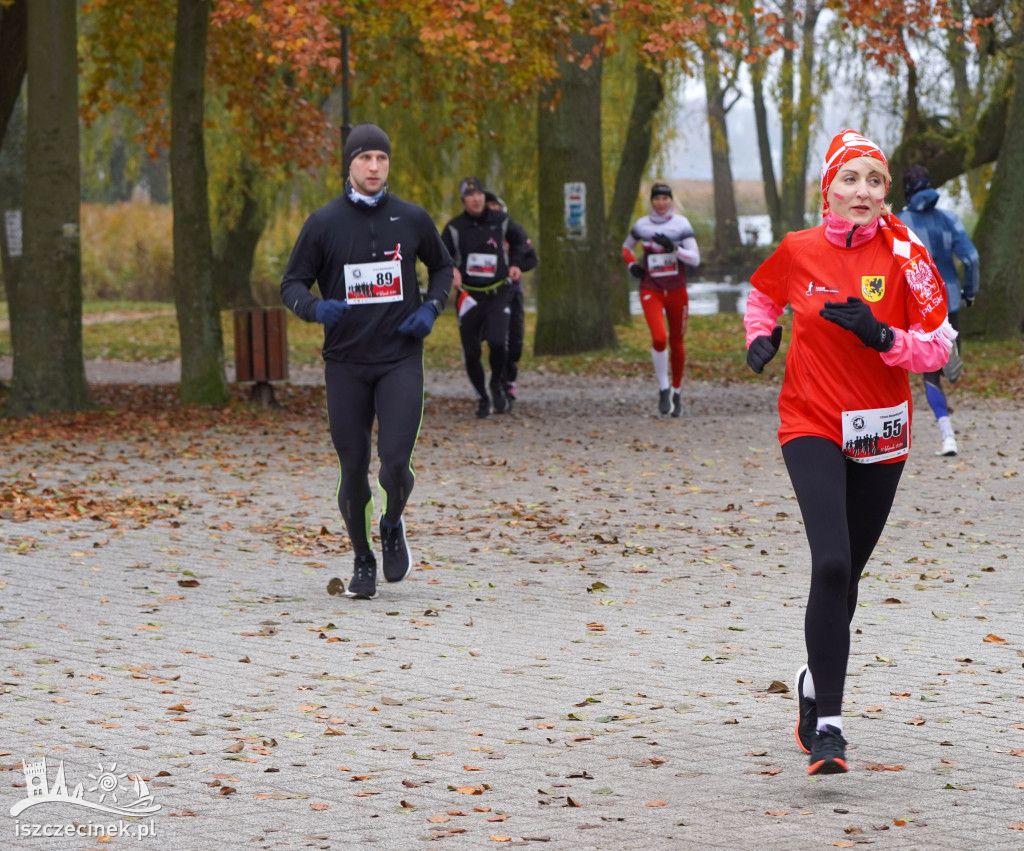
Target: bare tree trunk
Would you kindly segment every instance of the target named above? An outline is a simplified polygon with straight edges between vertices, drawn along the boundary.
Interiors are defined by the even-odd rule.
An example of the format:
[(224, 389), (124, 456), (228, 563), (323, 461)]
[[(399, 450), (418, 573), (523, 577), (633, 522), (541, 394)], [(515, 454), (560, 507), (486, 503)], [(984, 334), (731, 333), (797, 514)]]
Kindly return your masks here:
[(719, 263), (729, 263), (742, 245), (739, 232), (738, 217), (730, 159), (730, 150), (726, 120), (728, 108), (725, 104), (727, 89), (722, 86), (717, 59), (713, 54), (704, 53), (704, 74), (712, 166), (713, 198), (715, 217), (714, 260)]
[[(782, 219), (785, 232), (806, 228), (807, 184), (807, 163), (817, 102), (821, 94), (814, 91), (814, 78), (816, 62), (816, 36), (815, 31), (821, 10), (821, 0), (805, 0), (801, 17), (800, 53), (798, 61), (792, 49), (785, 48), (780, 73), (780, 113), (782, 120), (782, 169), (781, 192)], [(796, 18), (793, 0), (785, 0), (783, 5), (785, 18), (784, 33), (787, 42), (794, 43)], [(799, 62), (799, 81), (794, 65)]]
[(804, 228), (803, 211), (804, 196), (800, 186), (800, 178), (796, 175), (796, 154), (794, 148), (794, 140), (796, 131), (794, 50), (790, 45), (795, 44), (795, 19), (794, 0), (782, 0), (782, 14), (784, 19), (783, 36), (787, 46), (783, 49), (779, 75), (778, 92), (781, 138), (781, 219), (783, 233)]
[(799, 228), (805, 227), (807, 202), (807, 170), (812, 131), (814, 125), (820, 94), (815, 92), (814, 81), (816, 62), (816, 28), (823, 0), (805, 0), (802, 22), (802, 41), (800, 55), (800, 76), (795, 128), (796, 134), (794, 151), (795, 169), (792, 176), (794, 209), (794, 224), (799, 213)]
[(636, 65), (636, 90), (619, 167), (617, 172), (613, 198), (608, 218), (610, 284), (613, 319), (616, 323), (630, 321), (630, 293), (633, 285), (622, 262), (619, 238), (624, 239), (631, 225), (636, 198), (650, 157), (654, 118), (665, 96), (661, 73), (638, 58)]
[(991, 339), (1005, 339), (1018, 336), (1024, 328), (1024, 241), (1020, 236), (1020, 224), (1024, 218), (1024, 110), (1024, 59), (1018, 57), (1012, 63), (1011, 78), (1016, 81), (1007, 122), (987, 199), (975, 228), (975, 242), (979, 253), (981, 278), (979, 296), (974, 306), (961, 312), (962, 327), (968, 336), (979, 336)]
[[(10, 307), (18, 303), (22, 276), (23, 246), (16, 225), (24, 199), (26, 160), (26, 131), (25, 98), (19, 98), (10, 114), (0, 151), (0, 217), (0, 265), (2, 269), (5, 294)], [(11, 227), (7, 228), (7, 216), (12, 217)]]
[[(613, 345), (616, 341), (609, 290), (601, 150), (601, 59), (599, 55), (587, 69), (560, 56), (558, 79), (542, 93), (538, 126), (540, 243), (544, 246), (544, 262), (539, 270), (538, 313), (534, 345), (536, 354), (559, 354), (580, 352)], [(589, 56), (597, 41), (590, 35), (574, 34), (570, 40), (578, 56)], [(558, 94), (554, 108), (545, 107)]]
[(773, 241), (780, 241), (785, 234), (782, 222), (782, 208), (771, 153), (771, 145), (768, 127), (767, 111), (764, 96), (764, 59), (759, 58), (750, 67), (752, 92), (764, 195), (767, 210), (770, 217)]
[(181, 399), (184, 404), (218, 404), (228, 399), (220, 316), (212, 279), (213, 257), (203, 133), (205, 55), (210, 6), (209, 0), (178, 0), (171, 96), (171, 167), (174, 219), (175, 299), (181, 349)]
[(85, 374), (82, 346), (82, 312), (80, 226), (80, 183), (78, 118), (76, 5), (62, 0), (34, 0), (28, 7), (28, 109), (26, 144), (26, 185), (24, 209), (24, 269), (31, 271), (23, 277), (9, 301), (13, 355), (12, 388), (6, 413), (17, 416), (88, 408), (91, 402)]
[(243, 154), (243, 160), (223, 191), (223, 203), (220, 207), (216, 229), (213, 280), (219, 303), (224, 308), (246, 309), (259, 306), (252, 292), (251, 277), (256, 249), (267, 222), (265, 206), (261, 197), (261, 171), (258, 165)]
[(27, 0), (14, 0), (10, 6), (0, 6), (0, 56), (3, 60), (0, 64), (0, 144), (2, 144), (9, 119), (19, 96), (27, 69)]
[(1013, 95), (1014, 81), (1012, 73), (1008, 72), (993, 88), (986, 107), (969, 127), (956, 128), (956, 133), (942, 133), (923, 116), (915, 125), (918, 129), (916, 135), (909, 135), (909, 127), (901, 142), (888, 159), (895, 183), (900, 181), (907, 165), (917, 163), (928, 168), (934, 186), (938, 186), (971, 170), (996, 161), (1001, 156), (1008, 125), (1010, 107)]

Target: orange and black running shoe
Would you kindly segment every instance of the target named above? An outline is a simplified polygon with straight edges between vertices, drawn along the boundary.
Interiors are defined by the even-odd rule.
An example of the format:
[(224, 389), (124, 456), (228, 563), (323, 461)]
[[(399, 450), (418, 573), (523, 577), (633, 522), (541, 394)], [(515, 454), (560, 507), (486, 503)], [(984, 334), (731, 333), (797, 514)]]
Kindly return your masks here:
[(815, 737), (811, 747), (811, 752), (807, 771), (808, 775), (847, 773), (848, 767), (845, 756), (845, 750), (847, 743), (839, 729), (831, 725), (827, 725), (824, 729), (816, 731)]

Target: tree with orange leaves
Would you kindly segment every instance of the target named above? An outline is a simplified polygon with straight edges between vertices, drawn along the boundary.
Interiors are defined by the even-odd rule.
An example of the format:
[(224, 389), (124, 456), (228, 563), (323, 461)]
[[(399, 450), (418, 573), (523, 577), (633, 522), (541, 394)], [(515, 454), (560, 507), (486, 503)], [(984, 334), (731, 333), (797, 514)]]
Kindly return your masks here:
[[(916, 162), (929, 168), (935, 186), (989, 163), (996, 162), (973, 237), (980, 256), (981, 295), (973, 307), (961, 315), (963, 334), (1002, 338), (1019, 335), (1024, 319), (1024, 246), (1017, 235), (1024, 212), (1024, 85), (1024, 60), (1020, 59), (1024, 36), (1024, 7), (1014, 0), (990, 0), (967, 8), (960, 0), (918, 0), (907, 2), (857, 0), (839, 7), (847, 27), (858, 36), (858, 47), (869, 61), (895, 74), (905, 75), (907, 111), (902, 141), (890, 161), (897, 188), (905, 166)], [(918, 58), (931, 62), (929, 76), (948, 82), (940, 100), (929, 109), (922, 100)], [(936, 32), (944, 37), (939, 46), (933, 45)], [(955, 114), (944, 119), (952, 102)]]

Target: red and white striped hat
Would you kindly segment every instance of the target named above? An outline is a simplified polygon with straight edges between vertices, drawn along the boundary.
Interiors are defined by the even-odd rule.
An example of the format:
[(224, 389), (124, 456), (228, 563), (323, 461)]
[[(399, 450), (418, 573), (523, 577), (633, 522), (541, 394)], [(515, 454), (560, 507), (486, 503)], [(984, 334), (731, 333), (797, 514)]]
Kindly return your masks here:
[(824, 201), (824, 213), (828, 212), (827, 192), (841, 166), (848, 161), (860, 157), (870, 157), (878, 160), (887, 167), (887, 161), (879, 146), (852, 129), (847, 129), (840, 132), (833, 137), (822, 165), (821, 178), (821, 190)]

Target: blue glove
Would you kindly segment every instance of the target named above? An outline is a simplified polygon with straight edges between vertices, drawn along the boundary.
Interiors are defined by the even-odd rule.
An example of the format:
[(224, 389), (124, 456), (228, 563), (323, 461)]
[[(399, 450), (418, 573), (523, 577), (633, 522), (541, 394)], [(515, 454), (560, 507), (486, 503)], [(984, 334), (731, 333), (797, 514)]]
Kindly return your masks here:
[(779, 348), (783, 331), (782, 326), (776, 325), (770, 336), (763, 334), (752, 341), (746, 355), (748, 365), (754, 373), (761, 374), (764, 368), (775, 356)]
[(855, 334), (863, 344), (880, 352), (888, 352), (895, 344), (895, 335), (891, 328), (874, 317), (869, 306), (859, 298), (850, 295), (845, 302), (836, 302), (826, 301), (823, 309), (818, 312), (824, 318)]
[(638, 263), (633, 263), (629, 264), (628, 270), (631, 276), (637, 279), (642, 279), (644, 275), (644, 267)]
[(398, 327), (399, 332), (422, 340), (431, 333), (435, 321), (440, 311), (440, 303), (435, 299), (430, 299), (425, 302), (413, 313), (406, 318)]
[(323, 324), (326, 328), (331, 328), (338, 324), (350, 307), (347, 301), (332, 299), (327, 300), (322, 300), (317, 303), (315, 310), (315, 318), (318, 323)]

